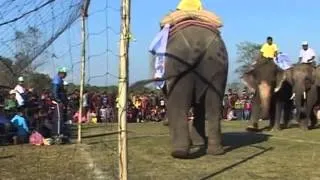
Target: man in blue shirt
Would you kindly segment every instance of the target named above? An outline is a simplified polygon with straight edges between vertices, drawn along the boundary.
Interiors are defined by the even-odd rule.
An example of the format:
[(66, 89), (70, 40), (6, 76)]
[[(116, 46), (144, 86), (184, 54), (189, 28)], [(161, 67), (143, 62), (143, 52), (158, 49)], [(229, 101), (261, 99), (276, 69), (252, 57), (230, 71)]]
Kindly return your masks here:
[(53, 93), (54, 101), (56, 101), (58, 103), (63, 103), (65, 104), (67, 100), (67, 97), (64, 90), (64, 79), (67, 75), (67, 71), (65, 67), (58, 69), (58, 74), (54, 76), (52, 83), (53, 87)]
[(61, 133), (65, 119), (64, 121), (64, 115), (68, 99), (67, 98), (66, 92), (64, 89), (64, 80), (67, 75), (67, 69), (64, 67), (61, 68), (59, 68), (58, 71), (57, 75), (55, 75), (52, 82), (52, 86), (53, 100), (57, 103), (55, 111), (53, 117), (53, 122), (54, 122), (53, 126), (52, 135), (55, 139), (56, 138), (61, 135)]

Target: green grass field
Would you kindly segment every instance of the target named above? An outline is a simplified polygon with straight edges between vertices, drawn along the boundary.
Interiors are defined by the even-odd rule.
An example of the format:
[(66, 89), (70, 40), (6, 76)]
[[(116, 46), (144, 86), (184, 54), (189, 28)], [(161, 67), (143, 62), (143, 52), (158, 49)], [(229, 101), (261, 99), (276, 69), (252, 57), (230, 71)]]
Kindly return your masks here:
[[(159, 123), (128, 124), (128, 132), (129, 180), (149, 179), (170, 180), (184, 180), (188, 179), (195, 180), (201, 179), (252, 180), (262, 179), (297, 180), (320, 180), (320, 129), (306, 132), (296, 128), (289, 129), (279, 132), (273, 132), (254, 134), (245, 132), (246, 122), (223, 122), (224, 142), (227, 153), (222, 156), (204, 156), (198, 159), (190, 160), (177, 160), (170, 157), (170, 140), (168, 134), (168, 128)], [(84, 127), (82, 144), (34, 147), (29, 145), (0, 147), (0, 179), (117, 179), (118, 171), (117, 134), (107, 133), (117, 129), (116, 124), (110, 125), (90, 126)], [(102, 133), (106, 135), (97, 137), (93, 135)]]

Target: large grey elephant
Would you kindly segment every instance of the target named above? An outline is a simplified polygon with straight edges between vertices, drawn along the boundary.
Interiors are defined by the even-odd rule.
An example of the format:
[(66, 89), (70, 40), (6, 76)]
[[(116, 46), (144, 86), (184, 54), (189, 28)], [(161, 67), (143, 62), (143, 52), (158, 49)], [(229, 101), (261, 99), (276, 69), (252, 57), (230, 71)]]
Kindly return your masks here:
[[(290, 99), (292, 95), (292, 88), (291, 84), (287, 83), (280, 78), (283, 76), (280, 76), (283, 72), (272, 60), (266, 59), (262, 57), (258, 57), (253, 69), (245, 73), (241, 78), (243, 82), (250, 90), (255, 92), (253, 100), (252, 113), (247, 130), (252, 131), (258, 131), (258, 119), (270, 119), (270, 123), (268, 128), (279, 130), (280, 128), (280, 123), (281, 113), (284, 112), (284, 121), (286, 125), (289, 120), (291, 111), (292, 103)], [(276, 88), (278, 83), (279, 85), (281, 81), (282, 85)]]
[[(222, 110), (222, 101), (226, 85), (228, 69), (228, 54), (224, 43), (219, 33), (216, 29), (198, 25), (196, 23), (176, 29), (174, 34), (169, 37), (167, 48), (165, 69), (165, 75), (166, 81), (164, 89), (163, 89), (167, 99), (167, 116), (169, 123), (170, 134), (173, 148), (171, 155), (176, 158), (190, 158), (201, 155), (205, 153), (216, 155), (223, 154), (221, 127), (220, 123)], [(187, 117), (190, 107), (194, 107), (195, 118), (191, 132), (189, 131)], [(208, 148), (206, 148), (205, 118), (208, 122)]]
[(307, 130), (310, 124), (310, 128), (315, 127), (317, 123), (317, 119), (313, 109), (316, 105), (320, 103), (319, 101), (320, 73), (320, 67), (315, 68), (315, 67), (309, 64), (296, 64), (292, 68), (287, 70), (281, 75), (282, 79), (278, 85), (278, 88), (281, 88), (283, 86), (283, 82), (287, 81), (292, 85), (293, 89), (293, 93), (294, 93), (292, 97), (295, 101), (296, 111), (296, 120), (300, 123), (300, 127), (305, 130)]

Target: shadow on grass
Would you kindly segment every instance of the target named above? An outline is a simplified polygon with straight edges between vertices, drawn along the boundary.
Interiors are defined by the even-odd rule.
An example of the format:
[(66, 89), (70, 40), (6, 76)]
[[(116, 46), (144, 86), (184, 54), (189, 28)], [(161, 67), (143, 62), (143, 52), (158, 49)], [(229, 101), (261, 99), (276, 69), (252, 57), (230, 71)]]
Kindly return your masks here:
[(254, 158), (274, 149), (273, 147), (267, 148), (255, 145), (263, 142), (268, 141), (268, 140), (271, 135), (264, 134), (260, 133), (244, 132), (226, 132), (228, 133), (223, 133), (223, 145), (225, 148), (225, 152), (227, 153), (239, 148), (248, 146), (256, 148), (260, 150), (262, 150), (261, 151), (249, 156), (242, 160), (226, 167), (205, 177), (201, 178), (201, 180), (206, 180), (214, 177), (229, 170), (242, 164), (245, 163), (250, 160), (254, 159)]
[(228, 133), (223, 133), (223, 146), (225, 147), (225, 151), (228, 152), (242, 147), (249, 146), (267, 141), (271, 135), (264, 134), (260, 133), (242, 132), (226, 132)]
[(271, 150), (273, 150), (273, 149), (272, 147), (265, 149), (263, 149), (263, 150), (248, 157), (240, 161), (230, 165), (222, 169), (207, 176), (199, 179), (204, 180), (210, 179), (218, 175), (227, 171), (244, 163), (250, 160), (255, 158), (256, 157), (261, 155)]
[(14, 155), (11, 155), (7, 156), (0, 156), (0, 160), (14, 158), (15, 156)]

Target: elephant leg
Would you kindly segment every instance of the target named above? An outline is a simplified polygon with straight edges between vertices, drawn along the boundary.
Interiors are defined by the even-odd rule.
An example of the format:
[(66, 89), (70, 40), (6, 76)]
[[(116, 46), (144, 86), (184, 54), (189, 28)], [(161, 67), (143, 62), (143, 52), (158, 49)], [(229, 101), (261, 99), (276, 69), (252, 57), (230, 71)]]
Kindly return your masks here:
[(249, 124), (247, 128), (247, 131), (257, 131), (258, 129), (258, 121), (260, 117), (260, 104), (259, 97), (256, 95), (255, 95), (252, 107), (251, 118), (250, 116)]
[(201, 146), (205, 145), (205, 137), (206, 139), (205, 132), (205, 110), (204, 103), (202, 100), (202, 102), (195, 104), (194, 111), (194, 117), (195, 117), (193, 121), (190, 134), (192, 142), (192, 145), (197, 146)]
[(281, 101), (277, 101), (275, 105), (274, 123), (272, 124), (271, 128), (274, 130), (278, 130), (282, 129), (280, 127), (281, 116), (284, 108), (284, 103)]
[(174, 86), (170, 88), (170, 94), (168, 98), (167, 109), (169, 125), (170, 134), (173, 146), (172, 154), (171, 155), (176, 158), (188, 158), (189, 153), (190, 141), (189, 130), (187, 118), (187, 115), (190, 108), (191, 107), (193, 90), (192, 85), (192, 80), (190, 83), (190, 73), (181, 78)]
[(314, 102), (309, 103), (311, 104), (308, 103), (307, 112), (306, 111), (307, 115), (307, 117), (306, 118), (308, 122), (308, 126), (310, 121), (310, 127), (308, 128), (312, 129), (315, 128), (316, 124), (317, 126), (317, 118), (315, 113), (314, 112), (314, 105), (312, 103)]
[(208, 89), (206, 93), (205, 103), (206, 115), (208, 122), (208, 129), (207, 127), (208, 133), (208, 148), (207, 153), (213, 155), (219, 155), (224, 154), (224, 150), (222, 146), (221, 120), (220, 122), (222, 106), (223, 105), (219, 102), (222, 102), (222, 97), (218, 97), (220, 96), (213, 90), (212, 89)]
[(283, 129), (289, 128), (288, 127), (288, 125), (290, 121), (292, 110), (292, 102), (285, 102), (283, 106), (283, 124), (284, 122)]

